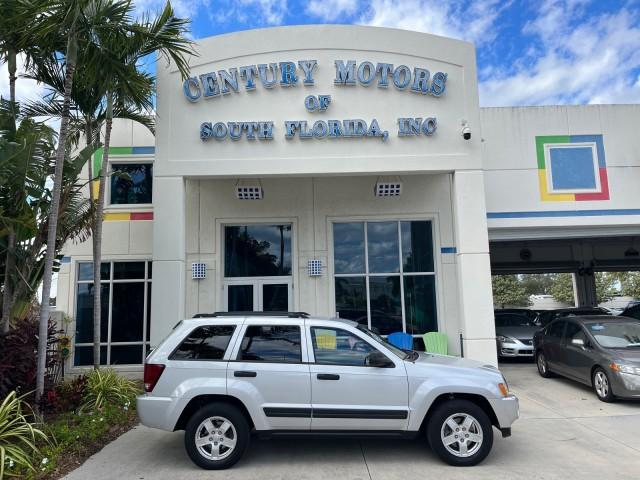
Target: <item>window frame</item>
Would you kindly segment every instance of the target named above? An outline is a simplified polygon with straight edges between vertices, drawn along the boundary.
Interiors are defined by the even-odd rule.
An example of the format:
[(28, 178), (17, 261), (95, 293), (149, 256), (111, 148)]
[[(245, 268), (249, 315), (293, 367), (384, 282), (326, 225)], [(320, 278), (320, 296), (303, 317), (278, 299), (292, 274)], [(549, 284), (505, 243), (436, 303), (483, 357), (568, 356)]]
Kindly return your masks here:
[[(125, 259), (109, 260), (105, 259), (102, 263), (110, 263), (109, 279), (101, 279), (100, 284), (109, 284), (109, 303), (107, 321), (107, 340), (100, 342), (100, 347), (106, 347), (106, 363), (100, 366), (115, 367), (134, 367), (142, 366), (146, 357), (151, 350), (151, 342), (147, 338), (147, 318), (150, 312), (150, 303), (149, 290), (153, 279), (148, 276), (152, 259), (145, 259)], [(143, 329), (141, 341), (125, 342), (111, 342), (112, 331), (113, 285), (118, 283), (144, 283)], [(80, 284), (92, 284), (94, 279), (84, 280), (79, 279), (80, 264), (92, 263), (92, 260), (77, 260), (75, 266), (75, 276), (73, 308), (74, 312), (73, 335), (73, 352), (70, 356), (73, 368), (87, 368), (93, 365), (76, 365), (75, 360), (75, 352), (77, 347), (93, 347), (93, 342), (84, 342), (76, 343), (76, 323), (78, 304), (78, 290)], [(111, 364), (111, 346), (141, 346), (142, 355), (140, 363), (116, 364)], [(144, 261), (144, 279), (114, 279), (114, 263), (139, 263)]]
[[(109, 163), (108, 180), (105, 185), (105, 208), (112, 210), (124, 209), (128, 210), (135, 209), (150, 209), (153, 205), (153, 200), (154, 192), (151, 193), (152, 201), (149, 203), (129, 203), (117, 204), (111, 203), (111, 178), (114, 172), (114, 165), (123, 165), (150, 164), (155, 168), (155, 164), (153, 155), (148, 155), (150, 156), (132, 157), (117, 156), (117, 159), (109, 158)], [(153, 182), (154, 175), (152, 171), (152, 180)]]
[[(245, 322), (240, 330), (234, 347), (231, 353), (229, 361), (237, 363), (272, 364), (282, 364), (299, 365), (308, 363), (308, 349), (304, 329), (304, 325), (294, 322)], [(282, 361), (270, 360), (266, 361), (246, 359), (239, 358), (242, 351), (242, 344), (247, 332), (250, 327), (291, 327), (298, 328), (300, 333), (300, 361)]]
[[(404, 286), (403, 277), (408, 276), (433, 276), (435, 283), (435, 297), (436, 325), (437, 331), (441, 331), (442, 326), (441, 321), (444, 302), (442, 296), (441, 260), (438, 218), (436, 214), (420, 214), (416, 215), (391, 215), (344, 217), (327, 217), (327, 232), (330, 234), (327, 239), (328, 263), (328, 275), (330, 279), (330, 294), (331, 310), (336, 315), (335, 278), (360, 277), (365, 277), (366, 298), (367, 306), (367, 328), (372, 329), (369, 278), (375, 276), (381, 277), (398, 276), (400, 280), (400, 290), (402, 321), (402, 332), (407, 332)], [(412, 222), (431, 221), (432, 246), (433, 250), (433, 272), (404, 272), (402, 252), (402, 237), (401, 222)], [(399, 272), (375, 273), (369, 273), (368, 246), (368, 234), (367, 223), (394, 222), (398, 224), (398, 242)], [(365, 273), (339, 274), (335, 272), (334, 223), (364, 223), (364, 259)], [(414, 338), (421, 338), (425, 332), (410, 334)]]

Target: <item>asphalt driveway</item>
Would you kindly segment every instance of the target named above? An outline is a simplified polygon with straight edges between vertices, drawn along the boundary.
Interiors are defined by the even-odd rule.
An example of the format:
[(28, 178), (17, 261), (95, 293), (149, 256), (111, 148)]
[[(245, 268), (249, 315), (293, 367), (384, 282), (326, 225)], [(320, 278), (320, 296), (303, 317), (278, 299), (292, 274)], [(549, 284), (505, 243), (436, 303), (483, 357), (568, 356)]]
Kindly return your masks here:
[(65, 478), (74, 480), (129, 479), (220, 479), (303, 480), (307, 479), (376, 480), (419, 478), (426, 479), (545, 479), (638, 479), (640, 470), (640, 403), (626, 402), (607, 404), (600, 402), (588, 388), (563, 379), (541, 379), (531, 363), (512, 363), (500, 366), (521, 402), (521, 417), (514, 425), (512, 438), (501, 439), (497, 431), (492, 453), (481, 465), (464, 469), (447, 466), (438, 460), (424, 441), (303, 439), (254, 440), (244, 458), (230, 470), (215, 472), (202, 470), (192, 464), (183, 449), (183, 432), (168, 433), (138, 426), (110, 444)]

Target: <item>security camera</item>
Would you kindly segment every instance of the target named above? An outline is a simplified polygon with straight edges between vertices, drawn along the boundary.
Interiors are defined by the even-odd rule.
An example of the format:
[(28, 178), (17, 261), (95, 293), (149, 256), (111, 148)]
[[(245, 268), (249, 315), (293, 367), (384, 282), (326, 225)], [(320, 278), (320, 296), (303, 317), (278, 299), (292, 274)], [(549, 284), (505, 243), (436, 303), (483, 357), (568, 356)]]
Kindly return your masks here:
[(463, 128), (462, 129), (462, 136), (464, 139), (465, 140), (470, 140), (471, 138), (471, 130), (466, 121), (463, 121), (462, 124)]

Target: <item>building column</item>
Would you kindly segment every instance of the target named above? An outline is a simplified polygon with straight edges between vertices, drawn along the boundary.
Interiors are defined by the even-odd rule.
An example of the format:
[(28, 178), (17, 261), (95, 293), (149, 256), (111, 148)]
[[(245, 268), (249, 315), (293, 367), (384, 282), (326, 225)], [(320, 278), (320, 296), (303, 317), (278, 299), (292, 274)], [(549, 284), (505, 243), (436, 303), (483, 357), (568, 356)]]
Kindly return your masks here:
[(461, 331), (463, 338), (464, 357), (497, 365), (497, 359), (490, 262), (483, 176), (483, 172), (479, 170), (459, 171), (453, 174), (453, 201), (458, 287), (458, 297)]
[(185, 257), (186, 253), (185, 226), (185, 184), (182, 177), (155, 177), (153, 185), (154, 209), (153, 240), (153, 264), (151, 310), (150, 335), (151, 347), (157, 346), (178, 322), (184, 318), (185, 306)]

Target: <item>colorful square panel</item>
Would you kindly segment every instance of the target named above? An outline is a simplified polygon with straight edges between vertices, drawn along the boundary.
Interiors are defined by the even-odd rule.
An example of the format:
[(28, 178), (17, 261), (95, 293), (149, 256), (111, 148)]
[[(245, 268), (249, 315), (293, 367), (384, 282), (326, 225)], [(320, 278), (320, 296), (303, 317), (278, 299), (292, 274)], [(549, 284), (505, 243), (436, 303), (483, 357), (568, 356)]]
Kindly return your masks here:
[(578, 135), (566, 136), (536, 136), (536, 146), (539, 187), (542, 201), (588, 201), (609, 200), (608, 180), (602, 135)]

